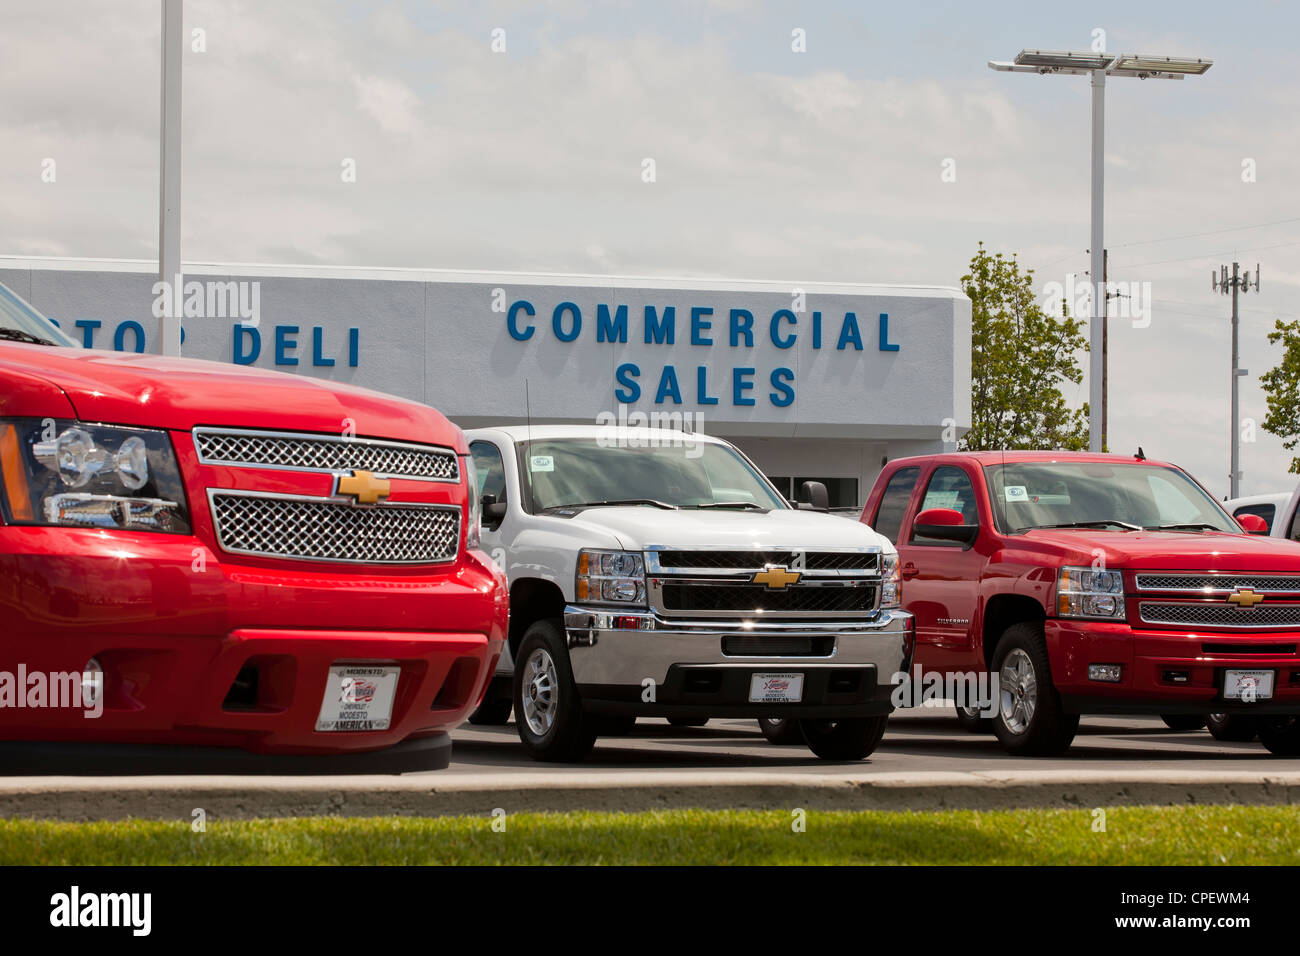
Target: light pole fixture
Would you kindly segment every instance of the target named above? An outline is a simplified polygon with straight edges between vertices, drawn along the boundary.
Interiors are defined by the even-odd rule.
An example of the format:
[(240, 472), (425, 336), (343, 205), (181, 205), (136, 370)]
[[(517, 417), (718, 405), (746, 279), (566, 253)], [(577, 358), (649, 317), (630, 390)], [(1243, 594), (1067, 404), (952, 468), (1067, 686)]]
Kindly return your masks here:
[(1182, 80), (1185, 76), (1203, 74), (1213, 65), (1208, 59), (1139, 54), (1125, 54), (1027, 49), (1020, 52), (1013, 61), (989, 61), (988, 66), (996, 71), (1090, 76), (1092, 95), (1091, 199), (1091, 289), (1089, 403), (1089, 450), (1096, 452), (1102, 451), (1102, 411), (1104, 403), (1102, 362), (1106, 299), (1104, 271), (1104, 104), (1105, 79), (1109, 76)]

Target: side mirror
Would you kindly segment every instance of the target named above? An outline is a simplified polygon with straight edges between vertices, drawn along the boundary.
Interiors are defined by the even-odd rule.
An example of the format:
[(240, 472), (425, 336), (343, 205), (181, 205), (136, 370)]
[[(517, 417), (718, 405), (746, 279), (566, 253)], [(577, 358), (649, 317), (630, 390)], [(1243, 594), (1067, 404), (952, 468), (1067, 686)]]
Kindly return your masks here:
[(1258, 535), (1266, 535), (1270, 532), (1268, 526), (1264, 519), (1258, 515), (1249, 513), (1245, 513), (1236, 516), (1236, 520), (1239, 525), (1246, 533)]
[(913, 535), (929, 538), (957, 542), (968, 548), (978, 538), (979, 524), (969, 525), (964, 523), (964, 517), (962, 513), (953, 509), (941, 508), (932, 508), (919, 513), (913, 523)]
[(806, 504), (809, 509), (821, 511), (829, 511), (829, 494), (824, 483), (816, 481), (806, 481), (801, 484), (799, 496), (800, 505)]
[(485, 524), (494, 527), (502, 522), (508, 511), (507, 502), (499, 502), (494, 494), (484, 494), (481, 498), (481, 505), (482, 519)]

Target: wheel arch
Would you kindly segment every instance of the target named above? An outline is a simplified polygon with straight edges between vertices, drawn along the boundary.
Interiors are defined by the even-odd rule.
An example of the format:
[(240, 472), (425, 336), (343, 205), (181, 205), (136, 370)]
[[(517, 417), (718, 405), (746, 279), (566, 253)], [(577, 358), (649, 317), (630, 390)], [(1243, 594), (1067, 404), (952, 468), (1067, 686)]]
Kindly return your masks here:
[(984, 610), (981, 632), (981, 655), (986, 667), (992, 671), (992, 657), (999, 639), (1008, 628), (1019, 623), (1044, 621), (1046, 617), (1042, 604), (1034, 598), (1017, 594), (998, 594), (990, 598)]
[(519, 578), (510, 587), (510, 621), (508, 643), (512, 660), (517, 660), (518, 650), (527, 629), (538, 620), (561, 617), (566, 603), (560, 587), (551, 581), (538, 578)]

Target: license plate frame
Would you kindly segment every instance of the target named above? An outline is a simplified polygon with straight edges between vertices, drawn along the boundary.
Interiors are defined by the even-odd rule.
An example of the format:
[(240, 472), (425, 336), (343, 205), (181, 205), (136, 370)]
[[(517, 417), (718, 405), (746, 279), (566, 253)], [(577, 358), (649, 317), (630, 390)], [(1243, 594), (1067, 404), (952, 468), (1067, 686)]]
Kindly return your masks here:
[(1276, 682), (1276, 670), (1269, 668), (1233, 668), (1224, 670), (1222, 696), (1224, 700), (1245, 700), (1244, 695), (1247, 685), (1244, 681), (1251, 680), (1256, 681), (1253, 700), (1267, 700), (1273, 698)]
[(805, 674), (801, 672), (762, 672), (751, 674), (749, 698), (749, 703), (801, 703)]
[(322, 700), (315, 726), (315, 731), (326, 733), (382, 731), (390, 728), (400, 670), (400, 666), (388, 664), (337, 664), (330, 667), (325, 684)]

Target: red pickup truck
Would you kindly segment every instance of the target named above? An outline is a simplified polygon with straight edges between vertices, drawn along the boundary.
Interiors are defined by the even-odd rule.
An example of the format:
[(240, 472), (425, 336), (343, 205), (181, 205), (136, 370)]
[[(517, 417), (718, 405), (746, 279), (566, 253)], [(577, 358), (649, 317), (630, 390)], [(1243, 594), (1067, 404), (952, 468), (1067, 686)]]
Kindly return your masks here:
[(0, 284), (0, 741), (90, 743), (87, 760), (124, 745), (171, 745), (169, 755), (204, 744), (201, 759), (276, 754), (276, 767), (445, 767), (453, 728), (478, 704), (504, 644), (509, 608), (504, 575), (479, 547), (474, 470), (463, 432), (427, 406), (344, 385), (219, 363), (82, 349), (8, 289)]
[(1300, 545), (1248, 535), (1197, 482), (1177, 467), (1143, 458), (1079, 453), (1012, 451), (944, 454), (889, 461), (871, 491), (861, 519), (896, 543), (901, 566), (904, 607), (915, 616), (917, 649), (910, 687), (955, 689), (985, 687), (986, 694), (955, 701), (968, 728), (991, 727), (1007, 751), (1030, 755), (1058, 754), (1069, 747), (1082, 714), (1146, 713), (1164, 716), (1171, 726), (1199, 723), (1208, 713), (1249, 714), (1258, 720), (1260, 739), (1274, 755), (1300, 756)]

